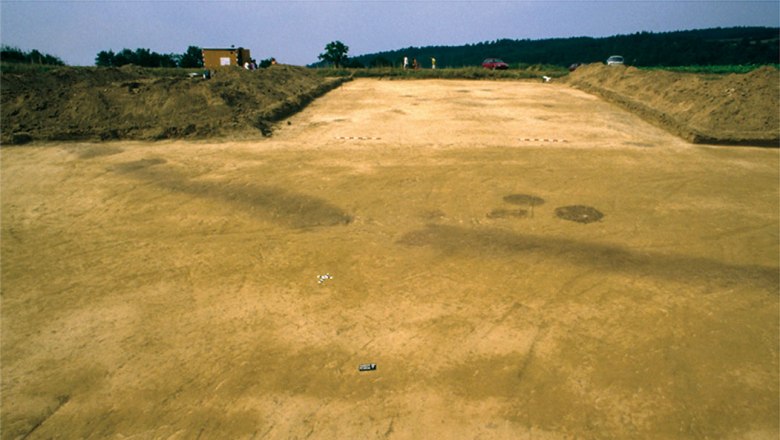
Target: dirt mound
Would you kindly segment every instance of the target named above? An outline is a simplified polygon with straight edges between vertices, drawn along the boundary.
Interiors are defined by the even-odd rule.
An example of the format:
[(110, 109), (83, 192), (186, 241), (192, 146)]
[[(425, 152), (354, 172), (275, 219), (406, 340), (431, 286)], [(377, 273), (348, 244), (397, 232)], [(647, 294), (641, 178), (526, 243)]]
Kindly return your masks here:
[(579, 68), (569, 76), (568, 82), (572, 85), (591, 93), (597, 94), (628, 109), (692, 142), (698, 143), (759, 145), (776, 146), (780, 145), (780, 75), (775, 67), (763, 67), (746, 74), (711, 75), (641, 70), (632, 67), (591, 64)]
[[(127, 66), (120, 68), (82, 68), (64, 67), (53, 71), (3, 74), (0, 90), (0, 119), (2, 126), (2, 144), (21, 144), (36, 140), (92, 140), (124, 139), (155, 140), (173, 138), (199, 139), (226, 136), (253, 136), (270, 134), (271, 123), (296, 112), (313, 99), (339, 85), (344, 78), (322, 78), (309, 69), (281, 65), (255, 71), (236, 69), (219, 70), (208, 80), (165, 71)], [(573, 86), (599, 95), (628, 109), (692, 142), (721, 144), (778, 145), (780, 141), (780, 77), (776, 68), (764, 67), (747, 74), (722, 76), (639, 70), (631, 67), (592, 64), (580, 67), (566, 80)]]
[(160, 76), (158, 71), (128, 66), (121, 68), (64, 68), (51, 71), (2, 75), (0, 110), (3, 144), (16, 144), (38, 140), (128, 139), (151, 140), (171, 138), (202, 138), (222, 136), (269, 134), (271, 122), (292, 114), (312, 100), (340, 84), (344, 79), (326, 79), (305, 68), (280, 65), (254, 71), (235, 69), (218, 70), (209, 80), (181, 75)]

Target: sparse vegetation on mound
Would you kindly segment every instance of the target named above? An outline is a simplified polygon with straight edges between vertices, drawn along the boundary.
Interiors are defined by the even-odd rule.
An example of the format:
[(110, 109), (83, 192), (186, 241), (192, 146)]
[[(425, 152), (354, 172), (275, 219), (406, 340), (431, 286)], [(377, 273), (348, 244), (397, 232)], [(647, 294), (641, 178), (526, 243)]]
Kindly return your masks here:
[[(538, 79), (544, 76), (559, 78), (568, 73), (562, 70), (545, 70), (542, 65), (523, 70), (491, 71), (483, 68), (406, 70), (395, 68), (354, 69), (315, 69), (279, 65), (255, 71), (232, 69), (219, 70), (208, 80), (203, 79), (199, 71), (179, 69), (147, 69), (130, 66), (118, 68), (77, 68), (71, 67), (3, 71), (0, 110), (3, 145), (23, 144), (33, 141), (108, 140), (117, 139), (156, 140), (176, 138), (197, 139), (226, 137), (243, 138), (270, 134), (273, 122), (292, 115), (312, 100), (351, 78), (367, 76), (394, 79)], [(778, 146), (780, 142), (780, 76), (776, 67), (766, 66), (745, 74), (714, 75), (638, 69), (631, 67), (592, 64), (580, 67), (565, 80), (571, 85), (616, 103), (692, 142), (717, 144)]]
[(745, 74), (713, 75), (697, 74), (655, 70), (651, 71), (622, 66), (606, 66), (602, 64), (592, 64), (579, 67), (568, 79), (569, 84), (622, 106), (650, 121), (692, 142), (710, 144), (780, 146), (780, 75), (777, 68), (769, 66), (762, 67)]
[(117, 68), (81, 68), (65, 67), (53, 70), (3, 74), (0, 107), (3, 144), (17, 144), (40, 140), (98, 140), (121, 139), (154, 140), (173, 138), (199, 139), (226, 136), (254, 136), (270, 134), (270, 124), (297, 111), (310, 101), (342, 83), (344, 78), (324, 78), (305, 68), (279, 65), (271, 68), (252, 71), (237, 69), (220, 69), (207, 81), (201, 75), (187, 76), (186, 71), (167, 69), (144, 69), (132, 66)]

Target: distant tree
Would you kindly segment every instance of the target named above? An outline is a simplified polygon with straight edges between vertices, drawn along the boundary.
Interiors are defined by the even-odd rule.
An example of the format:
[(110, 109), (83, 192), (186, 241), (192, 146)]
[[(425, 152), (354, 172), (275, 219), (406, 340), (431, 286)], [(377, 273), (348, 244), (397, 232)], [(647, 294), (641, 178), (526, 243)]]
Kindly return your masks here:
[(485, 57), (499, 57), (511, 64), (521, 63), (526, 65), (541, 64), (551, 64), (566, 66), (576, 62), (604, 62), (609, 55), (623, 55), (631, 66), (723, 65), (730, 64), (780, 64), (780, 29), (761, 27), (733, 27), (656, 33), (646, 32), (597, 38), (587, 37), (558, 38), (538, 40), (512, 40), (504, 39), (467, 44), (460, 46), (431, 46), (419, 48), (413, 47), (358, 56), (350, 59), (371, 65), (373, 59), (381, 57), (397, 62), (405, 56), (409, 58), (426, 59), (429, 54), (435, 54), (438, 60), (437, 67), (478, 66)]
[(0, 49), (0, 61), (7, 62), (27, 63), (34, 64), (57, 65), (66, 65), (60, 58), (49, 54), (45, 54), (35, 49), (29, 52), (25, 52), (18, 48), (3, 45)]
[(202, 49), (197, 46), (189, 46), (185, 53), (179, 56), (178, 62), (178, 66), (184, 68), (198, 68), (203, 67)]
[(347, 55), (349, 48), (340, 41), (334, 41), (329, 43), (325, 47), (325, 52), (319, 55), (318, 58), (323, 61), (331, 63), (337, 68), (343, 66), (347, 61)]
[(386, 58), (382, 56), (377, 56), (370, 61), (369, 64), (370, 67), (392, 67), (392, 62)]
[(97, 54), (95, 61), (95, 65), (102, 67), (110, 67), (115, 65), (115, 53), (111, 50), (106, 51), (102, 51)]
[(261, 68), (267, 68), (274, 64), (275, 62), (275, 58), (271, 57), (272, 58), (265, 59), (260, 61), (259, 66)]
[(142, 64), (146, 67), (159, 67), (174, 68), (179, 66), (177, 61), (178, 55), (174, 54), (162, 54), (154, 52), (150, 52), (148, 56), (148, 60), (146, 64)]
[(149, 67), (154, 67), (154, 57), (150, 49), (145, 49), (139, 48), (135, 50), (134, 56), (135, 56), (133, 64), (140, 66)]
[(26, 61), (24, 52), (18, 48), (3, 45), (0, 51), (0, 60), (6, 62), (24, 62)]
[(129, 49), (125, 48), (115, 54), (113, 66), (119, 67), (130, 64), (133, 64), (134, 58), (134, 53)]
[(99, 52), (95, 60), (96, 66), (111, 67), (119, 67), (130, 64), (136, 65), (142, 67), (177, 67), (176, 55), (170, 54), (161, 54), (153, 52), (149, 49), (139, 48), (134, 51), (126, 48), (115, 54), (111, 50)]
[(29, 62), (35, 64), (44, 64), (43, 60), (44, 62), (45, 55), (36, 49), (34, 49), (28, 54), (29, 60)]
[(354, 59), (350, 58), (346, 58), (343, 62), (342, 66), (348, 68), (365, 68), (365, 66), (361, 61)]

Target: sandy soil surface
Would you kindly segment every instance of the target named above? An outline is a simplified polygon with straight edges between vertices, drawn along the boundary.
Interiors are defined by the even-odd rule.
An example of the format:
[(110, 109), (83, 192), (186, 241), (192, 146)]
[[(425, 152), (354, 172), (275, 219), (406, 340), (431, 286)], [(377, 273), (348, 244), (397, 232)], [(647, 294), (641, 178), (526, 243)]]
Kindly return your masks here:
[[(356, 80), (326, 95), (281, 126), (273, 138), (249, 142), (126, 142), (40, 145), (2, 149), (2, 438), (83, 438), (448, 438), (561, 439), (565, 438), (774, 439), (780, 434), (778, 274), (780, 151), (776, 149), (715, 147), (691, 145), (598, 98), (559, 84), (505, 82)], [(376, 363), (375, 371), (358, 372), (362, 363)]]

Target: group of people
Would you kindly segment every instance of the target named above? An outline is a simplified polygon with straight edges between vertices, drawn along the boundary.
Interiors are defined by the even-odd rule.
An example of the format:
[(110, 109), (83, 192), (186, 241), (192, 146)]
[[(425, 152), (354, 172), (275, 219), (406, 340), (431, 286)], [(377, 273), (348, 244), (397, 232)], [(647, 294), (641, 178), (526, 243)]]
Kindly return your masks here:
[[(411, 68), (415, 70), (419, 69), (421, 67), (420, 66), (416, 58), (413, 58)], [(409, 69), (409, 58), (405, 56), (404, 55), (403, 62), (403, 66), (404, 70)], [(431, 57), (431, 67), (432, 69), (436, 69), (436, 59), (433, 57)]]

